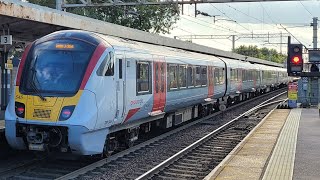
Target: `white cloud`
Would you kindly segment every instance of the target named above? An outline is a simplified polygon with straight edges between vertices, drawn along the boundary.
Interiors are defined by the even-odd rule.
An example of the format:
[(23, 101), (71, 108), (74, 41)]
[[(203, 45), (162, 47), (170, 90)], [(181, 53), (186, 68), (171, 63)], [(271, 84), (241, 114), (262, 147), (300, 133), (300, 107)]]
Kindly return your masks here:
[[(183, 35), (207, 35), (211, 34), (216, 35), (232, 35), (254, 33), (287, 33), (284, 27), (306, 46), (312, 48), (312, 38), (313, 32), (310, 26), (313, 17), (318, 17), (320, 14), (320, 1), (285, 1), (280, 2), (268, 2), (246, 3), (210, 4), (198, 4), (197, 9), (210, 15), (218, 15), (215, 19), (225, 19), (214, 22), (213, 17), (206, 17), (199, 15), (195, 19), (194, 14), (194, 5), (184, 5), (184, 15), (181, 15), (181, 19), (177, 23), (175, 27), (167, 37), (171, 37)], [(279, 53), (280, 49), (284, 54), (286, 51), (286, 45), (282, 45), (281, 49), (279, 44), (267, 44), (268, 39), (241, 39), (241, 38), (236, 41), (236, 47), (240, 45), (256, 45), (260, 47), (267, 47), (276, 49)], [(202, 40), (194, 39), (192, 42), (213, 47), (219, 49), (230, 51), (232, 46), (231, 38), (227, 39), (222, 39)], [(280, 43), (280, 38), (269, 39), (269, 43)], [(283, 43), (287, 43), (287, 38), (283, 38)], [(292, 38), (293, 43), (298, 41)]]

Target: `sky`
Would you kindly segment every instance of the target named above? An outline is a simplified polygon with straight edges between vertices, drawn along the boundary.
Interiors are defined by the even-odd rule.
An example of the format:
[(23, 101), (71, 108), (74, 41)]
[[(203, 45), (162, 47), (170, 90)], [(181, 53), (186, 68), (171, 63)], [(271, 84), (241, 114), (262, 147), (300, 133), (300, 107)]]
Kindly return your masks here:
[[(280, 33), (283, 34), (282, 43), (287, 43), (287, 35), (291, 35), (293, 43), (297, 43), (302, 42), (308, 49), (313, 47), (312, 39), (313, 35), (313, 30), (310, 25), (313, 17), (319, 17), (320, 21), (320, 1), (278, 1), (276, 2), (254, 2), (210, 4), (197, 4), (197, 10), (208, 14), (216, 18), (200, 15), (194, 16), (194, 5), (184, 5), (184, 12), (180, 14), (180, 20), (172, 27), (174, 27), (170, 34), (163, 35), (165, 36), (170, 37), (186, 35), (230, 35), (268, 33), (272, 34), (275, 33), (279, 34), (277, 38), (248, 39), (246, 38), (236, 38), (235, 46), (237, 47), (241, 45), (257, 45), (259, 48), (264, 47), (276, 49), (279, 52), (286, 53), (287, 44), (280, 45)], [(192, 42), (195, 43), (205, 45), (219, 49), (231, 51), (232, 47), (231, 37), (228, 39), (205, 39), (207, 40), (193, 39)]]

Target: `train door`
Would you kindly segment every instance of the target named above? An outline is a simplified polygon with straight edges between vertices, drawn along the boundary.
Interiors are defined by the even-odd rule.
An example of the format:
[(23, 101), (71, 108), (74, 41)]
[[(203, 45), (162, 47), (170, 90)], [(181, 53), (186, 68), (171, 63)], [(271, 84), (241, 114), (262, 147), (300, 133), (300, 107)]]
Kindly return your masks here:
[(156, 114), (164, 112), (165, 105), (166, 99), (166, 64), (164, 58), (165, 57), (163, 57), (158, 56), (154, 58), (153, 65), (153, 73), (154, 71), (153, 78), (154, 76), (153, 81), (154, 86), (153, 91), (153, 99), (154, 97), (153, 104), (152, 113), (154, 113)]
[(207, 84), (209, 84), (208, 89), (208, 97), (211, 97), (209, 98), (213, 97), (214, 91), (214, 85), (213, 72), (213, 68), (214, 67), (210, 66), (208, 68), (208, 79), (209, 83)]
[(116, 54), (116, 73), (115, 77), (116, 81), (116, 97), (117, 101), (116, 106), (117, 110), (116, 112), (116, 116), (115, 120), (122, 120), (124, 117), (125, 110), (126, 104), (125, 105), (126, 91), (125, 93), (126, 87), (126, 83), (125, 85), (126, 79), (126, 74), (125, 67), (126, 69), (125, 63), (125, 59), (123, 54)]
[(255, 90), (257, 89), (257, 76), (258, 74), (257, 71), (258, 73), (257, 69), (253, 69), (252, 72), (253, 85)]

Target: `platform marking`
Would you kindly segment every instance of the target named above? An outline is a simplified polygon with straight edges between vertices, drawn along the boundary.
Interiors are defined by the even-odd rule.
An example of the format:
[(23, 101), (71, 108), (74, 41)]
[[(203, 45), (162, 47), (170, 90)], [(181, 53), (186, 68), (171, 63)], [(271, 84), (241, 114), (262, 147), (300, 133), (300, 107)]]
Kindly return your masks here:
[(254, 179), (259, 180), (265, 168), (265, 164), (266, 164), (276, 142), (281, 130), (285, 123), (290, 112), (290, 110), (286, 109), (276, 109), (269, 113), (247, 136), (241, 143), (236, 146), (233, 150), (204, 180), (226, 180), (224, 179), (232, 180), (243, 180)]
[(278, 179), (285, 180), (291, 180), (293, 177), (294, 162), (296, 149), (297, 139), (299, 124), (302, 109), (292, 109), (290, 113), (284, 126), (269, 162), (263, 177), (263, 180), (274, 180)]

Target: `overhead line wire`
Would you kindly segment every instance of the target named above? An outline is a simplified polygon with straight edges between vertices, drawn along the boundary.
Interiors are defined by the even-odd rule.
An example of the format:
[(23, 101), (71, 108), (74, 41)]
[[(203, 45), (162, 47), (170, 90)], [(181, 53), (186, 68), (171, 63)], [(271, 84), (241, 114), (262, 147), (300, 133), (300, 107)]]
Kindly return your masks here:
[[(279, 25), (287, 32), (295, 39), (301, 44), (303, 44), (300, 40), (298, 40), (288, 29), (287, 31), (287, 27), (286, 29), (282, 24)], [(263, 8), (267, 15), (273, 23), (278, 24), (276, 23), (275, 22), (271, 17), (264, 7), (261, 2), (259, 2), (262, 8)], [(304, 45), (302, 45), (307, 49), (309, 49)], [(279, 26), (278, 29), (280, 29)]]
[(191, 32), (178, 27), (176, 27), (176, 28), (181, 30), (190, 34), (195, 34)]
[[(190, 34), (194, 35), (196, 34), (191, 32), (178, 27), (176, 27), (176, 28), (188, 33), (190, 33)], [(218, 41), (211, 39), (210, 40), (223, 45), (228, 46), (230, 46), (224, 43), (222, 43)]]
[[(245, 15), (258, 21), (263, 23), (265, 22), (259, 19), (249, 15), (229, 5), (228, 6), (236, 11), (237, 11)], [(220, 12), (230, 19), (234, 20), (228, 16), (217, 8), (211, 4), (210, 5), (212, 6)], [(243, 26), (239, 23), (236, 21), (235, 21), (237, 24), (244, 28), (244, 26)], [(279, 29), (280, 28), (276, 26), (276, 25), (270, 24), (273, 26)], [(246, 28), (244, 29), (246, 29), (251, 33), (253, 33), (253, 30), (251, 31)], [(271, 46), (278, 48), (276, 45), (271, 44)], [(274, 24), (277, 24), (275, 23), (274, 22), (269, 15), (268, 15), (271, 20), (272, 20)]]
[[(270, 20), (275, 24), (277, 24), (271, 17), (268, 12), (264, 7), (262, 3), (260, 2), (259, 2), (261, 6), (266, 13)], [(278, 27), (277, 27), (278, 29), (280, 28)]]
[(199, 19), (196, 20), (198, 20), (209, 24), (212, 25), (219, 27), (223, 29), (237, 33), (240, 33), (236, 31), (231, 29), (231, 28), (227, 26), (225, 27), (218, 25), (214, 24), (216, 23), (211, 23), (207, 21)]
[[(252, 16), (246, 13), (241, 11), (234, 7), (228, 4), (227, 5), (227, 6), (235, 10), (235, 11), (239, 11), (238, 12), (247, 16), (258, 21), (262, 23), (264, 23), (264, 21), (255, 17)], [(273, 24), (269, 24), (272, 26), (276, 27), (277, 29), (277, 26)]]
[(288, 30), (281, 24), (279, 25), (286, 31), (295, 39), (307, 49), (309, 49), (298, 39)]
[(211, 4), (210, 4), (213, 8), (217, 9), (219, 12), (223, 14), (230, 19), (234, 21), (236, 22), (234, 23), (236, 23), (243, 28), (250, 32), (251, 33), (252, 32), (254, 31), (252, 31), (239, 23), (231, 18), (225, 13), (223, 12), (219, 9)]
[[(275, 24), (277, 24), (269, 14), (267, 10), (265, 8), (261, 2), (259, 2), (261, 7), (262, 7), (263, 11), (267, 14), (268, 18)], [(276, 27), (281, 31), (281, 30), (277, 25)], [(280, 48), (282, 46), (280, 43)], [(288, 32), (287, 29), (286, 31)], [(290, 32), (289, 34), (291, 34)], [(281, 25), (281, 24), (280, 23), (280, 25)]]
[[(182, 16), (181, 17), (187, 20), (203, 26), (206, 27), (217, 30), (221, 31), (221, 29), (214, 28), (210, 26), (199, 23), (195, 21), (189, 19)], [(222, 26), (216, 25), (219, 27), (227, 30), (230, 31), (237, 33), (238, 33), (238, 32), (231, 29), (228, 29)], [(196, 19), (202, 21), (211, 25), (211, 23), (209, 23), (209, 22), (198, 19)]]
[(309, 14), (313, 17), (315, 17), (313, 15), (305, 6), (301, 1), (302, 0), (299, 0), (300, 3)]

